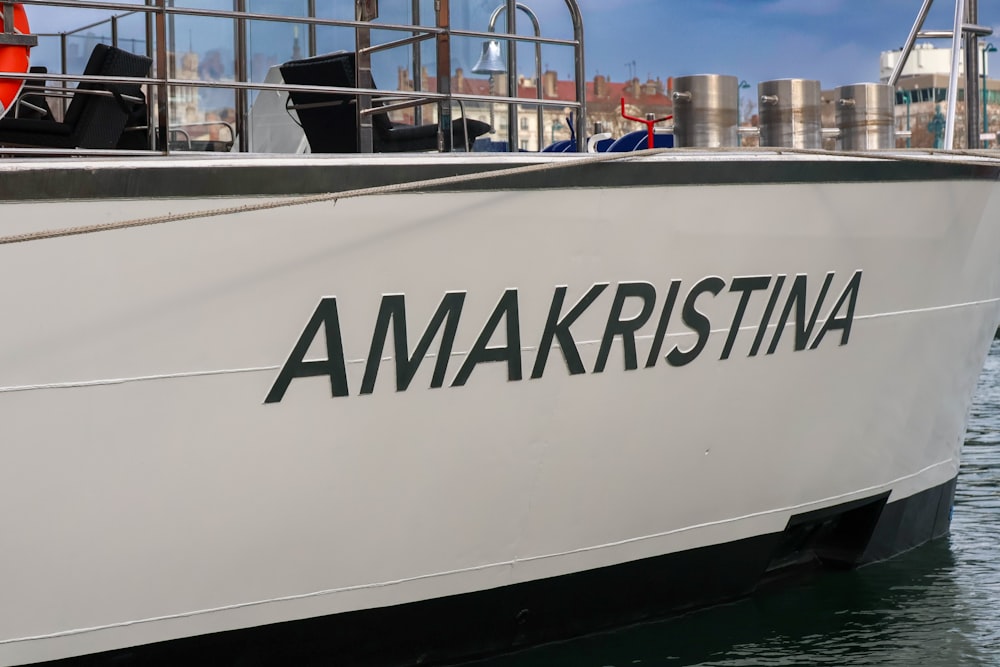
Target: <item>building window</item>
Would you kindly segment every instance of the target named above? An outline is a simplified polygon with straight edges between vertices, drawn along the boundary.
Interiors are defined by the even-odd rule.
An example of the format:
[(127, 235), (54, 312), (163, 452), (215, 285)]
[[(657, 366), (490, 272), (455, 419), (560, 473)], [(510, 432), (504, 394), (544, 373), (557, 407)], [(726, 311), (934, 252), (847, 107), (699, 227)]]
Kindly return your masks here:
[(523, 151), (527, 151), (528, 149), (528, 140), (521, 140), (520, 143), (520, 150)]
[(528, 130), (528, 118), (522, 116), (520, 119), (520, 129), (524, 130)]

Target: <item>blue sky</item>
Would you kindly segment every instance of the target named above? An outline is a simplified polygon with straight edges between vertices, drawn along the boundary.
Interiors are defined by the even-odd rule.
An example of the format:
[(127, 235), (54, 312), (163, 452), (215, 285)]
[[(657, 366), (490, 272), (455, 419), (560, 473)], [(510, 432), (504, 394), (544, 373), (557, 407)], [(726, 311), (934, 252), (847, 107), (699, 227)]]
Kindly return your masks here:
[[(586, 61), (588, 78), (599, 72), (618, 82), (626, 79), (633, 70), (641, 79), (711, 72), (734, 75), (753, 84), (766, 79), (796, 77), (820, 79), (824, 88), (878, 78), (879, 52), (901, 46), (921, 4), (921, 0), (579, 0), (586, 26)], [(214, 48), (230, 54), (232, 30), (222, 22), (201, 20), (196, 24), (178, 24), (178, 42), (203, 53)], [(28, 7), (34, 31), (57, 32), (98, 19), (97, 13), (67, 8), (49, 9), (32, 5)], [(254, 46), (266, 57), (279, 62), (289, 58), (293, 27), (257, 23)], [(521, 0), (538, 14), (544, 35), (566, 37), (571, 35), (564, 0)], [(452, 0), (454, 27), (484, 30), (490, 12), (501, 0)], [(468, 73), (479, 54), (480, 39), (455, 39), (454, 61)], [(572, 57), (565, 48), (545, 47), (542, 65), (557, 70), (564, 79), (572, 72)], [(249, 0), (252, 11), (304, 13), (305, 0)], [(401, 22), (409, 21), (411, 0), (381, 0), (382, 20)], [(395, 69), (403, 60), (390, 54), (376, 60), (376, 77), (386, 87), (395, 82)], [(949, 29), (954, 3), (937, 0), (926, 28)], [(319, 51), (351, 48), (349, 32), (329, 30), (318, 40)], [(352, 18), (352, 3), (341, 0), (321, 0), (325, 17)], [(176, 4), (200, 8), (232, 8), (232, 0), (176, 0)], [(1000, 9), (993, 3), (981, 2), (981, 23), (1000, 26)], [(532, 50), (523, 46), (519, 50), (520, 72), (531, 75), (534, 65)], [(36, 63), (56, 65), (55, 50), (49, 45), (37, 49)], [(141, 37), (140, 21), (123, 21), (122, 35)], [(422, 0), (425, 23), (432, 17), (432, 0)], [(425, 44), (425, 62), (433, 67), (433, 45)], [(519, 11), (520, 32), (530, 32), (530, 24)]]
[[(712, 73), (733, 74), (752, 83), (775, 78), (798, 77), (819, 79), (825, 88), (850, 83), (879, 80), (879, 52), (901, 47), (919, 11), (921, 0), (579, 0), (590, 28), (587, 38), (588, 72), (598, 69), (618, 80), (628, 77), (627, 63), (635, 60), (639, 77)], [(953, 2), (937, 0), (925, 27), (945, 29), (952, 23)], [(996, 3), (981, 2), (980, 23), (1000, 22)]]

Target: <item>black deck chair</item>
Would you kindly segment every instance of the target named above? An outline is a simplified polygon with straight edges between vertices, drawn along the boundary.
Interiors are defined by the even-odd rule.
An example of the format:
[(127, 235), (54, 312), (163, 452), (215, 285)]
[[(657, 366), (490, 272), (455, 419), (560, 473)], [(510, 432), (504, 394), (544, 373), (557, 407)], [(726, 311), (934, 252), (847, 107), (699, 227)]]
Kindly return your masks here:
[[(15, 104), (13, 117), (25, 119), (52, 120), (53, 116), (44, 92), (40, 90), (46, 86), (45, 78), (31, 78), (25, 80), (25, 86), (22, 90)], [(47, 68), (43, 66), (31, 66), (28, 73), (35, 75), (47, 74)]]
[[(107, 84), (82, 81), (77, 88), (61, 122), (49, 119), (17, 118), (0, 118), (0, 144), (37, 147), (64, 148), (114, 148), (118, 143), (129, 118), (143, 103), (141, 84)], [(152, 60), (102, 43), (94, 48), (83, 75), (96, 76), (143, 77), (148, 75)], [(94, 95), (78, 91), (108, 91), (112, 95)]]
[[(289, 91), (289, 98), (297, 113), (313, 153), (358, 153), (359, 145), (355, 95)], [(352, 52), (340, 52), (287, 62), (279, 67), (285, 83), (295, 85), (319, 85), (356, 88), (356, 54)], [(372, 114), (373, 147), (376, 152), (428, 151), (437, 149), (438, 124), (414, 126), (393, 123), (386, 112)], [(490, 125), (479, 121), (459, 118), (452, 122), (452, 144), (456, 149), (471, 144), (475, 138), (490, 131)], [(375, 88), (374, 81), (369, 81), (362, 87)]]

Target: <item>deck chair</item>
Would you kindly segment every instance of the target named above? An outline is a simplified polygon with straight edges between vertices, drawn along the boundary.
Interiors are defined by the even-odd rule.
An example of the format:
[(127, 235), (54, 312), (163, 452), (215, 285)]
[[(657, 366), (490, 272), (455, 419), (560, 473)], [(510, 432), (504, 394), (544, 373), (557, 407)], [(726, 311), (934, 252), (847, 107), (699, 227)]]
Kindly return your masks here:
[[(42, 120), (52, 120), (53, 116), (46, 97), (42, 90), (46, 85), (45, 78), (36, 78), (25, 79), (25, 86), (22, 90), (15, 104), (13, 117), (20, 118)], [(47, 68), (43, 66), (31, 66), (28, 74), (39, 75), (47, 74)]]
[[(342, 93), (322, 93), (289, 91), (289, 99), (297, 114), (313, 153), (359, 153), (359, 142), (356, 109), (356, 96)], [(338, 52), (284, 63), (280, 68), (284, 82), (293, 85), (321, 85), (355, 88), (356, 84), (356, 54), (352, 52)], [(437, 149), (438, 124), (431, 124), (416, 126), (393, 123), (386, 112), (372, 114), (374, 152), (428, 151)], [(473, 142), (475, 138), (490, 131), (490, 125), (479, 121), (459, 118), (452, 122), (452, 145), (457, 148)], [(373, 80), (360, 87), (376, 88)], [(381, 106), (377, 101), (373, 106)]]
[[(64, 148), (114, 148), (118, 143), (128, 120), (142, 104), (143, 95), (140, 84), (110, 84), (81, 82), (74, 93), (62, 122), (49, 119), (17, 118), (0, 118), (0, 144), (37, 147)], [(90, 76), (147, 77), (152, 62), (150, 58), (138, 55), (104, 44), (98, 44), (93, 50), (83, 73)], [(83, 91), (108, 91), (112, 95), (92, 95)]]

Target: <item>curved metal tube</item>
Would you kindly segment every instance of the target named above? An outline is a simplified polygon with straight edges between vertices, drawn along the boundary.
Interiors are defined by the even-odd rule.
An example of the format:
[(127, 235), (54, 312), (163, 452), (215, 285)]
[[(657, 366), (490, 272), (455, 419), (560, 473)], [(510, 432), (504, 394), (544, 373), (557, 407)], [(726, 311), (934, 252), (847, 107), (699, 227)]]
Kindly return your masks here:
[[(513, 42), (508, 42), (508, 63), (512, 63), (508, 68), (508, 95), (513, 98), (518, 96), (516, 73), (516, 63), (515, 46)], [(508, 149), (514, 151), (518, 131), (516, 127), (516, 105), (508, 104)], [(543, 99), (541, 46), (540, 42), (535, 42), (536, 95), (539, 100)], [(537, 16), (527, 5), (517, 2), (514, 8), (527, 14), (533, 25), (535, 37), (541, 37), (540, 25)], [(496, 23), (501, 14), (508, 9), (507, 4), (501, 4), (492, 12), (488, 26), (488, 32), (495, 32)], [(540, 105), (537, 109), (538, 141), (538, 150), (542, 151), (544, 117), (543, 109)]]
[[(582, 14), (576, 0), (565, 0), (573, 25), (575, 45), (574, 49), (576, 94), (579, 107), (575, 120), (575, 129), (578, 152), (585, 152), (587, 144), (586, 132), (587, 126), (586, 115), (586, 77), (584, 59), (584, 34)], [(534, 12), (523, 3), (508, 0), (493, 11), (489, 21), (489, 32), (495, 32), (496, 24), (501, 14), (513, 5), (514, 9), (522, 11), (531, 19), (536, 37), (541, 37), (540, 24)], [(508, 96), (517, 98), (516, 63), (515, 50), (509, 42), (508, 47)], [(508, 118), (508, 149), (515, 150), (514, 143), (516, 139), (516, 105), (510, 104)], [(536, 41), (535, 46), (537, 99), (543, 99), (541, 63), (541, 44)], [(539, 151), (542, 147), (544, 123), (543, 108), (538, 106), (538, 135)], [(508, 15), (507, 33), (516, 34), (516, 23), (513, 19), (513, 15)]]
[(586, 148), (586, 131), (587, 127), (586, 112), (586, 76), (584, 58), (584, 32), (582, 14), (576, 0), (564, 0), (571, 15), (574, 31), (574, 37), (577, 42), (577, 46), (575, 50), (575, 62), (576, 70), (575, 74), (577, 90), (577, 101), (580, 105), (578, 115), (576, 119), (578, 151), (583, 152)]

